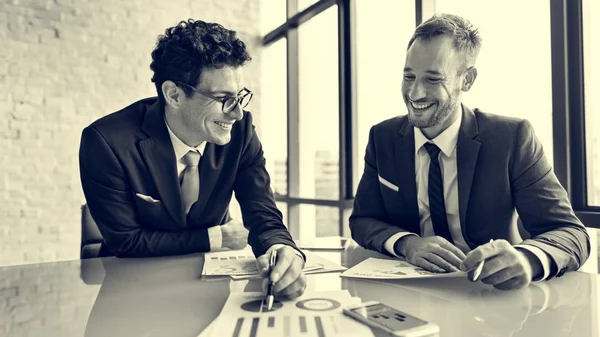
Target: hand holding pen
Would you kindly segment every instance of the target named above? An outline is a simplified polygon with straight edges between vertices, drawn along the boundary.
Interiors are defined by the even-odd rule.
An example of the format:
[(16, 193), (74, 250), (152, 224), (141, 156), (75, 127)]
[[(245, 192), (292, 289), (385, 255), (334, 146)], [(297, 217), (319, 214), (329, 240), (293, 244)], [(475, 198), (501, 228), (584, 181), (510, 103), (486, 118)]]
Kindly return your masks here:
[(306, 280), (303, 271), (305, 262), (300, 252), (288, 245), (278, 244), (272, 246), (262, 255), (257, 258), (257, 267), (261, 275), (264, 279), (263, 288), (266, 294), (265, 301), (269, 295), (278, 299), (292, 299), (302, 295), (306, 287)]
[[(480, 276), (483, 269), (485, 260), (481, 260), (475, 269), (473, 273), (473, 276), (472, 281), (476, 282), (479, 276)], [(490, 245), (493, 241), (493, 239), (490, 239), (489, 243)]]
[(271, 252), (269, 259), (268, 280), (266, 297), (265, 300), (267, 309), (269, 312), (272, 308), (272, 307), (274, 300), (274, 292), (275, 282), (272, 281), (270, 277), (277, 260), (277, 250), (273, 249)]
[(474, 282), (478, 280), (485, 284), (491, 285), (500, 290), (509, 290), (521, 288), (527, 286), (532, 280), (532, 263), (536, 258), (530, 258), (525, 254), (534, 255), (528, 252), (527, 248), (520, 247), (518, 249), (502, 238), (498, 240), (493, 240), (474, 249), (467, 254), (460, 267), (461, 270), (469, 273), (469, 280)]

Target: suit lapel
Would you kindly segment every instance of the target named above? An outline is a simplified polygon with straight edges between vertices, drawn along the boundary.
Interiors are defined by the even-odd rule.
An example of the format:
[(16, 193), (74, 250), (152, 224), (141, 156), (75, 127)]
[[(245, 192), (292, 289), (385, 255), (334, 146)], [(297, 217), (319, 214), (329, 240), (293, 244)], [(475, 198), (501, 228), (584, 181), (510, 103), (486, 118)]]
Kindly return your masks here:
[(179, 184), (177, 177), (176, 159), (163, 116), (158, 101), (146, 111), (142, 128), (150, 137), (141, 141), (140, 144), (141, 151), (147, 165), (160, 195), (162, 201), (170, 215), (180, 227), (185, 228), (186, 226)]
[(462, 232), (465, 239), (469, 245), (471, 245), (466, 234), (466, 214), (472, 187), (473, 177), (476, 165), (479, 150), (481, 143), (473, 139), (479, 134), (476, 117), (470, 109), (463, 105), (462, 108), (462, 121), (457, 142), (457, 159), (459, 211)]
[(395, 137), (395, 152), (396, 170), (400, 189), (409, 219), (409, 224), (415, 226), (413, 229), (414, 232), (420, 234), (417, 196), (415, 170), (415, 155), (414, 130), (407, 118), (403, 118), (402, 124), (398, 133)]

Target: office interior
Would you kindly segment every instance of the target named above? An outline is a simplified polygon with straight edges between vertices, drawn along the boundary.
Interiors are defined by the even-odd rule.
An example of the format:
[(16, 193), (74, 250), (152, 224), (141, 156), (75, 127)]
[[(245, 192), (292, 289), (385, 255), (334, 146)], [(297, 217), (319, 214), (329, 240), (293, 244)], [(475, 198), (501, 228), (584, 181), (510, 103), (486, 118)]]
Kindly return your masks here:
[[(244, 69), (246, 86), (256, 94), (246, 110), (252, 111), (258, 136), (262, 142), (273, 192), (285, 223), (296, 240), (327, 249), (351, 238), (348, 223), (357, 186), (364, 168), (364, 155), (370, 128), (378, 122), (407, 113), (400, 90), (407, 43), (416, 26), (436, 13), (453, 13), (467, 18), (482, 33), (483, 45), (477, 65), (479, 75), (473, 89), (463, 96), (465, 105), (492, 113), (529, 119), (559, 180), (568, 192), (573, 208), (590, 233), (592, 251), (584, 271), (598, 275), (600, 260), (600, 113), (600, 99), (595, 90), (600, 87), (600, 24), (592, 18), (600, 16), (600, 5), (594, 0), (477, 1), (471, 0), (218, 0), (182, 1), (133, 0), (129, 1), (7, 0), (0, 2), (2, 49), (0, 56), (0, 146), (3, 150), (0, 168), (0, 269), (82, 259), (82, 246), (98, 244), (101, 239), (88, 212), (79, 177), (78, 152), (82, 129), (97, 119), (142, 98), (156, 95), (149, 68), (151, 51), (157, 37), (164, 29), (188, 18), (217, 22), (234, 30), (247, 42), (253, 59)], [(232, 216), (242, 218), (235, 197), (230, 206)]]

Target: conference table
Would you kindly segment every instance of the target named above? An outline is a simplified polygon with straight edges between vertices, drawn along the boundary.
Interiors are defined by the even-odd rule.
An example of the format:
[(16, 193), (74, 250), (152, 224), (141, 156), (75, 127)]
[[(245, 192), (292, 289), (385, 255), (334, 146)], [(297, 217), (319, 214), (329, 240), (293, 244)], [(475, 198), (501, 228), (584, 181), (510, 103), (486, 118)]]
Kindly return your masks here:
[[(248, 280), (234, 281), (227, 277), (207, 277), (201, 275), (204, 259), (204, 254), (154, 258), (102, 258), (2, 267), (0, 271), (0, 336), (110, 336), (147, 337), (152, 336), (197, 337), (218, 315), (231, 292), (261, 291), (261, 280)], [(345, 290), (365, 301), (376, 300), (428, 321), (435, 322), (440, 328), (439, 336), (600, 336), (599, 316), (600, 292), (600, 275), (574, 272), (515, 291), (500, 291), (479, 282), (473, 283), (464, 278), (426, 279), (394, 281), (381, 281), (341, 278), (339, 272), (307, 275), (307, 292)], [(348, 268), (376, 253), (347, 247), (342, 251), (311, 251)], [(384, 336), (381, 332), (373, 330), (376, 336)]]

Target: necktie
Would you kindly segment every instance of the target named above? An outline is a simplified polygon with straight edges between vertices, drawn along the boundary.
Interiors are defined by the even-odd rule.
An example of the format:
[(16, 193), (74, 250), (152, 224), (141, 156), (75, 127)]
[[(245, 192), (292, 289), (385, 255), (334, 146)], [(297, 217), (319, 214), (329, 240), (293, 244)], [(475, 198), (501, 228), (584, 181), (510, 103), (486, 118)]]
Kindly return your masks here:
[(197, 152), (193, 151), (189, 151), (183, 158), (183, 161), (186, 167), (183, 173), (181, 184), (181, 190), (185, 213), (188, 214), (191, 207), (197, 200), (199, 195), (199, 175), (198, 166), (201, 155)]
[(434, 231), (436, 235), (443, 237), (451, 243), (453, 243), (449, 228), (444, 200), (443, 186), (443, 182), (439, 160), (440, 149), (434, 143), (425, 143), (425, 147), (431, 159), (429, 168), (428, 179), (428, 192), (430, 213)]

